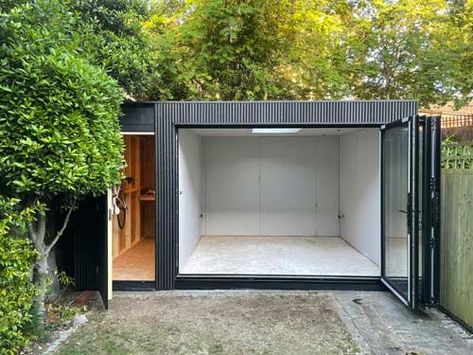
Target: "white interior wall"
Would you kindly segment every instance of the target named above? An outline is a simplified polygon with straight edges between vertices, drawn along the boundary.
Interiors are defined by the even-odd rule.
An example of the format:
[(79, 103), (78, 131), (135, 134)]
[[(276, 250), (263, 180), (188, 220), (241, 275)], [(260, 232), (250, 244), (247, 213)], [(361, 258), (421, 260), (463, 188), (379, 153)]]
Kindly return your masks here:
[(339, 236), (337, 215), (338, 211), (338, 140), (336, 136), (316, 137), (269, 137), (260, 139), (261, 149), (261, 216), (261, 235), (330, 236)]
[(179, 265), (184, 265), (193, 250), (201, 235), (202, 194), (202, 182), (201, 159), (202, 153), (201, 144), (202, 138), (194, 133), (190, 130), (180, 130), (179, 133), (179, 227)]
[(205, 212), (204, 235), (218, 235), (335, 236), (339, 235), (338, 212), (338, 136), (319, 136), (315, 137), (203, 137)]
[(345, 240), (378, 265), (380, 265), (380, 237), (381, 233), (380, 220), (380, 177), (379, 154), (379, 129), (365, 129), (356, 132), (340, 136), (340, 213), (342, 217), (340, 221), (340, 234)]
[(259, 173), (259, 145), (257, 139), (244, 137), (203, 137), (204, 183), (204, 202), (205, 208), (203, 234), (208, 235), (258, 235), (260, 231), (260, 196)]

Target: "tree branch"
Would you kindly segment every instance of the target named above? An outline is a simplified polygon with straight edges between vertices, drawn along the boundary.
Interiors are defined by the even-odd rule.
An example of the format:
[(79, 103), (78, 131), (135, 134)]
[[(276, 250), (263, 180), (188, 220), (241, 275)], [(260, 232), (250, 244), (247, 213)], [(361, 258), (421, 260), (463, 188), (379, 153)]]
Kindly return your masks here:
[(36, 223), (32, 222), (29, 222), (28, 224), (29, 236), (32, 242), (34, 243), (37, 239), (37, 231), (34, 224)]
[(38, 214), (39, 214), (39, 218), (37, 218), (37, 237), (42, 239), (40, 241), (40, 242), (44, 242), (45, 235), (46, 231), (46, 213), (43, 211), (39, 211)]
[(46, 249), (46, 254), (50, 254), (49, 253), (58, 241), (64, 232), (66, 228), (72, 212), (74, 207), (70, 206), (67, 213), (62, 227), (57, 233), (55, 237), (48, 247)]
[[(36, 243), (38, 239), (39, 231), (39, 226), (38, 219), (40, 218), (35, 218), (34, 220), (28, 223), (28, 233), (30, 238), (33, 243)], [(37, 199), (34, 199), (28, 203), (28, 207), (34, 209), (37, 203)]]

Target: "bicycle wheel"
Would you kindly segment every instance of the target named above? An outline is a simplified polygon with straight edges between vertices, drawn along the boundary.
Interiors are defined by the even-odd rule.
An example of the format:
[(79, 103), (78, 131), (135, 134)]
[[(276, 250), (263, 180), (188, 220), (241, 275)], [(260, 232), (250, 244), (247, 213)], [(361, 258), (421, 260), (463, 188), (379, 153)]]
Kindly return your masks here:
[(117, 214), (117, 222), (120, 229), (123, 229), (125, 225), (126, 221), (126, 208), (127, 210), (126, 201), (126, 195), (124, 191), (124, 187), (122, 186), (121, 186), (118, 192), (117, 199), (117, 205), (119, 209), (119, 214)]

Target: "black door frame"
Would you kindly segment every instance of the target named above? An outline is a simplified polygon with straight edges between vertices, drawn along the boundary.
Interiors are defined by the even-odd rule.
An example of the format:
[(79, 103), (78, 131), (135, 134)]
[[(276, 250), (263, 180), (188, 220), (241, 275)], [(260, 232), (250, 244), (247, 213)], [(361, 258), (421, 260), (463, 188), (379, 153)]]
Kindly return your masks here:
[[(155, 178), (157, 175), (157, 132), (156, 126), (157, 116), (156, 102), (140, 102), (132, 103), (131, 102), (123, 104), (122, 108), (124, 115), (120, 118), (121, 132), (122, 136), (127, 135), (150, 136), (154, 136), (155, 144)], [(118, 280), (112, 280), (112, 291), (148, 291), (155, 290), (156, 280), (128, 280), (124, 281)], [(155, 259), (155, 274), (157, 278), (157, 262)], [(157, 247), (157, 238), (155, 238), (155, 252)], [(155, 200), (155, 209), (157, 212), (157, 203)], [(155, 218), (157, 218), (157, 214), (155, 212)], [(156, 177), (155, 184), (158, 182)], [(157, 186), (155, 186), (156, 192), (157, 190)]]
[[(294, 275), (246, 275), (240, 274), (236, 275), (220, 274), (179, 274), (179, 235), (177, 231), (176, 251), (176, 265), (177, 271), (174, 281), (174, 289), (244, 289), (248, 288), (255, 289), (322, 289), (382, 291), (386, 289), (380, 281), (380, 276), (335, 276), (313, 275), (308, 276)], [(317, 124), (307, 124), (303, 125), (291, 124), (275, 124), (271, 125), (259, 124), (246, 125), (242, 124), (211, 125), (207, 124), (175, 124), (173, 126), (176, 137), (176, 144), (178, 144), (179, 138), (179, 130), (184, 129), (197, 129), (201, 128), (210, 129), (217, 129), (221, 128), (230, 129), (275, 128), (374, 128), (379, 129), (381, 125), (363, 124), (327, 124), (323, 125)], [(179, 173), (178, 168), (175, 180), (178, 189)], [(178, 161), (179, 157), (176, 153), (176, 166), (178, 167)], [(177, 215), (178, 217), (179, 207), (177, 200)]]
[(423, 170), (424, 189), (423, 193), (424, 199), (423, 214), (424, 239), (424, 261), (422, 274), (428, 276), (422, 278), (423, 295), (418, 300), (418, 302), (427, 306), (438, 306), (440, 297), (440, 260), (441, 220), (440, 216), (441, 206), (440, 192), (441, 174), (441, 116), (424, 116), (424, 140), (426, 149), (424, 151), (424, 172)]
[[(381, 160), (381, 243), (381, 281), (407, 306), (414, 307), (415, 303), (416, 275), (418, 274), (417, 263), (417, 241), (418, 235), (417, 233), (416, 222), (418, 218), (418, 201), (417, 197), (418, 193), (417, 187), (418, 175), (418, 121), (417, 116), (410, 116), (381, 127), (381, 148), (380, 152)], [(384, 158), (384, 141), (386, 133), (391, 129), (399, 128), (403, 127), (408, 129), (407, 150), (407, 187), (406, 210), (407, 236), (408, 240), (407, 251), (407, 262), (408, 266), (407, 275), (407, 296), (403, 295), (396, 285), (392, 283), (390, 279), (386, 277), (386, 234), (385, 187), (385, 172), (386, 162)]]
[[(382, 282), (404, 303), (411, 308), (417, 308), (421, 306), (435, 306), (439, 299), (440, 235), (440, 147), (441, 143), (440, 130), (440, 116), (431, 117), (415, 115), (382, 126), (381, 145), (381, 265)], [(384, 149), (383, 138), (386, 130), (393, 128), (407, 125), (409, 133), (408, 146), (408, 199), (406, 208), (408, 213), (407, 222), (410, 239), (408, 249), (409, 253), (408, 288), (408, 299), (396, 290), (396, 286), (384, 277), (386, 264), (385, 256), (386, 246), (384, 199), (385, 190), (384, 181)], [(419, 251), (422, 252), (422, 264), (419, 263)], [(423, 200), (419, 202), (419, 192)]]
[(339, 127), (379, 128), (382, 124), (391, 122), (403, 117), (417, 113), (417, 101), (386, 101), (325, 101), (303, 102), (280, 101), (260, 102), (162, 102), (156, 103), (157, 174), (157, 234), (158, 246), (156, 255), (157, 275), (156, 290), (166, 290), (182, 287), (202, 288), (206, 287), (217, 288), (243, 288), (251, 287), (280, 288), (282, 282), (292, 282), (292, 288), (309, 287), (302, 284), (308, 284), (315, 289), (330, 284), (330, 288), (335, 288), (336, 283), (353, 290), (355, 283), (370, 283), (370, 289), (375, 282), (378, 288), (383, 288), (379, 278), (343, 278), (314, 277), (312, 282), (307, 279), (302, 280), (296, 276), (259, 276), (252, 275), (228, 278), (228, 275), (209, 279), (204, 275), (194, 277), (179, 275), (178, 254), (179, 233), (178, 226), (178, 149), (178, 130), (184, 128), (282, 128), (287, 127), (310, 128)]

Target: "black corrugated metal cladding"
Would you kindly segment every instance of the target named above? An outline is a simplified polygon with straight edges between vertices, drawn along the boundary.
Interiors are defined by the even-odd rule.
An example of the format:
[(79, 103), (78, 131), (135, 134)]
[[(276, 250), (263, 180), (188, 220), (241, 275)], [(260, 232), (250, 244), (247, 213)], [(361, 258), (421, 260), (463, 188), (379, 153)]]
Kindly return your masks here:
[(417, 113), (417, 101), (410, 101), (392, 100), (388, 101), (298, 101), (234, 102), (157, 102), (158, 119), (169, 119), (175, 124), (191, 125), (195, 124), (200, 125), (236, 125), (265, 124), (270, 125), (319, 124), (323, 125), (332, 124), (363, 125), (387, 123), (397, 119)]
[[(279, 101), (253, 102), (157, 102), (141, 103), (136, 105), (154, 105), (155, 112), (157, 157), (156, 172), (157, 199), (156, 238), (157, 242), (156, 259), (157, 290), (174, 289), (176, 275), (178, 274), (178, 173), (178, 163), (177, 148), (179, 127), (196, 127), (203, 126), (226, 127), (259, 126), (305, 126), (310, 127), (338, 125), (339, 126), (378, 126), (405, 117), (415, 115), (418, 109), (418, 103), (414, 101), (391, 100), (387, 101)], [(133, 120), (133, 118), (124, 116), (123, 122)]]

